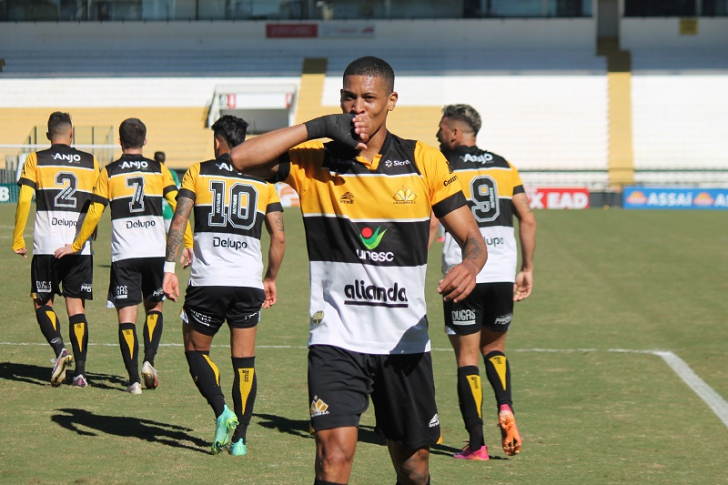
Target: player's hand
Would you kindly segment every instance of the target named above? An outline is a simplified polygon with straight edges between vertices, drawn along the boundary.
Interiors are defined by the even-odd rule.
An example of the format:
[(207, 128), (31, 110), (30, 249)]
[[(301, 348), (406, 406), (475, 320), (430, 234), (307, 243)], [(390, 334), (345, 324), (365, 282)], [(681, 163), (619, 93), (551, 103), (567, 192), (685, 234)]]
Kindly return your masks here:
[(54, 253), (55, 258), (59, 259), (67, 255), (74, 254), (75, 252), (72, 248), (72, 244), (66, 244), (66, 245), (57, 249)]
[(263, 279), (263, 283), (265, 294), (265, 300), (262, 306), (263, 309), (267, 309), (273, 306), (277, 301), (277, 290), (275, 280), (268, 278)]
[(15, 249), (14, 248), (14, 252), (19, 255), (27, 259), (27, 248), (25, 247), (21, 247), (23, 248)]
[(187, 268), (188, 267), (192, 264), (194, 257), (194, 252), (192, 248), (184, 248), (182, 252), (182, 254), (180, 258), (180, 264), (182, 264), (183, 269)]
[(478, 269), (476, 265), (469, 261), (464, 261), (452, 268), (438, 284), (437, 290), (443, 297), (445, 301), (451, 301), (456, 302), (461, 301), (467, 297), (476, 286), (476, 277), (478, 273)]
[(515, 303), (516, 302), (526, 299), (531, 293), (533, 284), (533, 273), (530, 271), (521, 271), (516, 275), (516, 280), (514, 284), (514, 295), (513, 299)]
[(178, 279), (175, 273), (165, 272), (163, 280), (163, 290), (166, 297), (171, 300), (176, 302), (179, 296), (179, 284)]
[(361, 143), (362, 147), (357, 147), (358, 150), (362, 150), (366, 148), (366, 144), (369, 140), (371, 135), (370, 130), (371, 127), (370, 120), (365, 114), (360, 114), (355, 116), (353, 120), (354, 126), (354, 132), (358, 137)]
[(360, 138), (356, 132), (353, 120), (354, 114), (340, 114), (338, 115), (327, 115), (319, 117), (304, 123), (307, 130), (308, 140), (326, 137), (346, 145), (356, 150), (362, 150), (366, 148), (366, 145), (360, 141)]

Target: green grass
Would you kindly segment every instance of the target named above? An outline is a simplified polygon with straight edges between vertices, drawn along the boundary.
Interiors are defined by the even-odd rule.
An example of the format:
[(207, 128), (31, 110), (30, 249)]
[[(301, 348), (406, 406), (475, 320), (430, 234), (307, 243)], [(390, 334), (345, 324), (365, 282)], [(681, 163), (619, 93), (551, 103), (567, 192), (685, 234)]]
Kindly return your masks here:
[[(512, 367), (516, 412), (525, 443), (521, 455), (507, 459), (500, 448), (492, 394), (486, 393), (486, 441), (494, 458), (486, 463), (462, 463), (449, 457), (467, 438), (458, 410), (453, 354), (442, 329), (442, 311), (434, 285), (439, 277), (439, 245), (431, 255), (427, 289), (438, 403), (445, 442), (434, 449), (430, 465), (434, 484), (499, 484), (654, 483), (659, 484), (726, 483), (725, 452), (728, 447), (728, 430), (710, 409), (659, 357), (648, 353), (613, 352), (609, 349), (672, 351), (686, 361), (703, 380), (724, 398), (728, 397), (728, 277), (728, 212), (587, 211), (539, 211), (535, 290), (531, 298), (517, 306), (507, 348)], [(125, 374), (117, 342), (116, 315), (103, 305), (109, 270), (108, 221), (105, 215), (95, 249), (95, 300), (88, 304), (91, 346), (87, 367), (92, 387), (82, 390), (48, 385), (52, 354), (37, 327), (29, 297), (29, 263), (10, 252), (14, 205), (0, 205), (0, 240), (5, 250), (0, 253), (2, 335), (0, 349), (0, 483), (199, 483), (304, 484), (313, 482), (314, 440), (308, 435), (306, 377), (308, 286), (307, 261), (299, 211), (290, 208), (285, 214), (288, 237), (287, 255), (278, 281), (279, 303), (264, 313), (259, 329), (257, 359), (259, 390), (249, 437), (249, 454), (243, 459), (207, 454), (214, 427), (212, 412), (191, 381), (181, 346), (179, 303), (164, 303), (165, 331), (157, 362), (161, 387), (134, 397), (122, 392)], [(364, 414), (351, 484), (392, 484), (396, 481), (387, 452), (373, 432), (373, 412)], [(221, 369), (224, 390), (229, 394), (232, 378), (226, 329), (217, 338), (211, 355)], [(67, 321), (60, 298), (56, 303), (65, 326)], [(25, 241), (31, 244), (29, 223)]]

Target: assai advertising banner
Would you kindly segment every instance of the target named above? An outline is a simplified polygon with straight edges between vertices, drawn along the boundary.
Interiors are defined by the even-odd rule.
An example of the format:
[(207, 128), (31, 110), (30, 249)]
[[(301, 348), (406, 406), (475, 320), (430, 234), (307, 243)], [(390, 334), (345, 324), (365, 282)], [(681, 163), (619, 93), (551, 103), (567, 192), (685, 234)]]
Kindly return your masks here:
[(532, 209), (586, 209), (590, 207), (589, 192), (587, 188), (527, 188), (527, 195)]
[(625, 187), (623, 194), (623, 208), (628, 209), (689, 209), (722, 210), (728, 209), (728, 189), (700, 189), (644, 187)]

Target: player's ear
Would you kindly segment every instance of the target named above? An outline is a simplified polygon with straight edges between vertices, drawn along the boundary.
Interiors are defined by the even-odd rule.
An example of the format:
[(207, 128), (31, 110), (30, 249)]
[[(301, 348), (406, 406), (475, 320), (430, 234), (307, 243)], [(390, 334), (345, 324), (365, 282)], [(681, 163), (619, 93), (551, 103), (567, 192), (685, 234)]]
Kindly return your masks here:
[(52, 141), (52, 138), (50, 132), (46, 132), (46, 138), (50, 141)]
[(395, 107), (398, 100), (398, 93), (393, 91), (388, 97), (387, 108), (388, 111), (392, 111)]
[(147, 139), (145, 138), (142, 146), (146, 146), (147, 142)]

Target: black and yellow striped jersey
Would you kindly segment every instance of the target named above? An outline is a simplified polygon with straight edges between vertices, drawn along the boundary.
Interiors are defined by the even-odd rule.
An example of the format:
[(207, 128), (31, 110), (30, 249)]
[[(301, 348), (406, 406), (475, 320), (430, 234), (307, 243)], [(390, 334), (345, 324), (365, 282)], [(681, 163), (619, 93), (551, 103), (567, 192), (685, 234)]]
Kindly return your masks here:
[(389, 133), (380, 152), (371, 163), (336, 143), (307, 142), (290, 150), (280, 159), (279, 176), (299, 193), (310, 262), (311, 299), (310, 304), (311, 330), (309, 344), (326, 344), (369, 354), (414, 353), (428, 351), (430, 346), (424, 293), (430, 211), (442, 216), (466, 203), (457, 180), (439, 151), (418, 141), (403, 139)]
[[(34, 242), (33, 255), (50, 255), (61, 246), (72, 243), (80, 228), (90, 203), (93, 187), (99, 173), (99, 163), (93, 155), (83, 152), (64, 144), (54, 144), (49, 149), (31, 153), (26, 160), (18, 184), (27, 186), (35, 190), (36, 200), (36, 211), (33, 238)], [(92, 255), (91, 242), (86, 242), (79, 254)], [(20, 222), (25, 225), (25, 221), (16, 221), (16, 225)]]
[(194, 200), (194, 255), (189, 282), (189, 286), (219, 286), (262, 288), (263, 265), (261, 251), (261, 236), (267, 212), (283, 211), (275, 186), (262, 180), (242, 175), (234, 170), (227, 153), (216, 159), (198, 163), (190, 167), (184, 176), (178, 198), (185, 197)]
[[(514, 194), (524, 193), (524, 188), (517, 169), (501, 156), (474, 146), (469, 147), (462, 146), (444, 153), (452, 168), (459, 177), (465, 196), (487, 245), (488, 253), (488, 261), (476, 278), (478, 283), (493, 282), (514, 282), (517, 262), (517, 245), (515, 237), (513, 220), (514, 212), (512, 200)], [(451, 236), (447, 233), (443, 250), (443, 273), (462, 261), (461, 248)]]
[(165, 165), (139, 155), (126, 155), (108, 165), (102, 170), (94, 187), (92, 201), (110, 206), (112, 230), (111, 255), (112, 262), (133, 258), (164, 257), (166, 246), (165, 228), (162, 213), (162, 200), (165, 195), (178, 190), (169, 170)]

